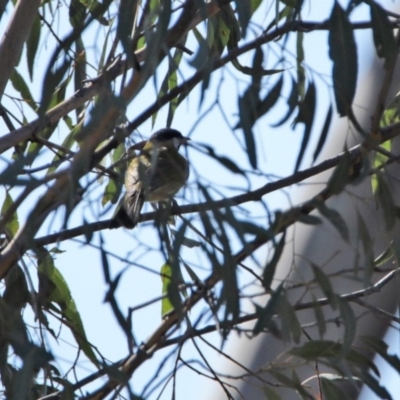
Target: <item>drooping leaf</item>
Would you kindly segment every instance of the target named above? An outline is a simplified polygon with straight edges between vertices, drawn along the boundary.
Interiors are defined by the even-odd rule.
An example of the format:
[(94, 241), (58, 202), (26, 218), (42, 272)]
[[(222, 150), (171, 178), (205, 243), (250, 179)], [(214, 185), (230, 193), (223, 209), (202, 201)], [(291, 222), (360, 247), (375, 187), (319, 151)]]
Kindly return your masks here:
[(290, 387), (296, 390), (299, 396), (304, 400), (314, 400), (314, 396), (313, 396), (309, 393), (307, 391), (303, 386), (297, 376), (292, 374), (292, 378), (289, 377), (276, 369), (272, 369), (267, 372), (271, 375), (276, 379), (280, 381), (285, 386)]
[(341, 192), (346, 184), (349, 182), (350, 169), (352, 160), (351, 161), (351, 156), (347, 151), (344, 155), (340, 160), (338, 165), (335, 169), (328, 181), (328, 187), (331, 192), (335, 194)]
[[(238, 103), (240, 121), (240, 125), (243, 131), (248, 158), (251, 165), (255, 170), (257, 167), (257, 158), (255, 141), (253, 131), (252, 129), (254, 124), (257, 119), (257, 106), (259, 102), (259, 93), (260, 89), (261, 75), (255, 73), (252, 78), (252, 82), (243, 95), (239, 99), (239, 105)], [(257, 48), (254, 54), (253, 63), (253, 70), (258, 71), (262, 70), (263, 54), (261, 49)]]
[(272, 389), (265, 385), (264, 384), (262, 391), (263, 389), (264, 395), (265, 393), (266, 400), (282, 400), (282, 399), (275, 390)]
[(263, 286), (268, 290), (270, 289), (273, 278), (274, 277), (277, 265), (280, 259), (285, 245), (286, 231), (285, 231), (282, 236), (278, 243), (275, 246), (274, 253), (272, 258), (266, 265), (263, 272)]
[[(16, 210), (9, 216), (7, 223), (4, 227), (10, 237), (10, 238), (14, 237), (17, 232), (19, 228), (19, 224), (18, 217)], [(7, 189), (5, 197), (1, 210), (1, 216), (4, 216), (10, 208), (14, 206), (14, 202), (8, 190)]]
[(383, 211), (385, 221), (387, 230), (391, 230), (394, 226), (395, 222), (395, 206), (392, 194), (387, 183), (383, 175), (378, 171), (376, 174), (378, 183), (378, 187), (375, 195), (376, 195), (377, 200)]
[[(172, 59), (169, 59), (169, 68), (167, 74), (165, 78), (166, 83), (163, 82), (161, 88), (165, 90), (165, 87), (167, 87), (167, 90), (170, 91), (175, 88), (178, 84), (178, 77), (177, 73), (182, 57), (183, 53), (181, 49), (176, 49)], [(169, 103), (168, 113), (166, 126), (170, 127), (172, 124), (173, 118), (175, 111), (179, 104), (179, 100), (176, 96), (176, 98), (172, 99)], [(159, 94), (161, 97), (161, 89)]]
[(351, 399), (330, 379), (326, 379), (325, 377), (321, 377), (320, 380), (322, 392), (324, 395), (324, 399), (327, 400), (341, 399), (342, 400), (349, 400)]
[(236, 10), (238, 14), (238, 18), (241, 29), (241, 37), (243, 38), (246, 36), (247, 28), (251, 18), (252, 12), (251, 2), (249, 1), (235, 0)]
[(205, 144), (200, 144), (201, 148), (204, 148), (208, 155), (209, 156), (218, 162), (223, 166), (233, 173), (238, 174), (244, 175), (245, 174), (243, 170), (237, 165), (235, 161), (228, 157), (219, 155), (215, 152), (214, 148)]
[(379, 399), (386, 400), (394, 400), (386, 388), (380, 385), (378, 380), (369, 373), (363, 371), (361, 374), (361, 378), (364, 384), (368, 386), (378, 397)]
[(361, 369), (368, 370), (369, 368), (375, 373), (379, 375), (379, 371), (373, 362), (365, 355), (353, 348), (345, 351), (344, 347), (341, 343), (328, 340), (313, 340), (307, 342), (301, 346), (291, 349), (289, 353), (309, 361), (314, 361), (323, 358), (328, 359), (328, 364), (333, 365), (332, 361), (338, 361), (341, 357)]
[(160, 272), (162, 283), (162, 294), (167, 296), (162, 299), (161, 310), (161, 314), (163, 318), (167, 315), (173, 310), (179, 314), (183, 313), (182, 312), (182, 302), (181, 293), (179, 288), (179, 284), (183, 283), (181, 272), (178, 264), (174, 266), (170, 260), (162, 266)]
[(31, 296), (29, 292), (26, 278), (24, 272), (21, 267), (16, 263), (10, 270), (6, 276), (5, 285), (6, 287), (3, 294), (3, 298), (6, 304), (12, 308), (20, 311), (29, 301)]
[(316, 148), (313, 157), (313, 162), (315, 162), (321, 151), (326, 141), (327, 136), (331, 125), (333, 110), (331, 105), (330, 105), (327, 113), (323, 127), (321, 131), (320, 137)]
[(111, 204), (116, 204), (118, 201), (122, 187), (122, 184), (117, 182), (113, 178), (109, 178), (108, 184), (107, 184), (102, 198), (101, 203), (103, 207), (109, 202), (113, 203)]
[[(388, 156), (385, 155), (378, 151), (375, 151), (373, 157), (373, 167), (376, 171), (377, 170), (383, 166), (388, 160)], [(378, 180), (377, 173), (376, 175), (375, 173), (371, 175), (371, 181), (372, 191), (375, 196), (378, 188)], [(392, 141), (389, 140), (379, 146), (379, 147), (388, 152), (390, 152), (392, 147)]]
[(136, 10), (138, 4), (138, 0), (123, 0), (120, 4), (118, 15), (117, 34), (123, 49), (124, 53), (128, 60), (132, 61), (133, 50), (132, 49), (132, 41), (133, 27), (135, 22), (135, 18)]
[[(161, 306), (161, 316), (163, 317), (170, 313), (174, 308), (173, 304), (170, 298), (169, 297), (169, 288), (172, 278), (172, 270), (169, 264), (165, 263), (161, 268), (160, 275), (161, 275), (162, 287), (162, 295), (166, 295), (167, 296), (162, 299)], [(173, 295), (173, 293), (170, 294)]]
[(26, 42), (27, 54), (27, 61), (28, 69), (31, 81), (33, 80), (34, 63), (38, 46), (40, 40), (41, 30), (41, 24), (39, 15), (36, 15), (32, 25), (30, 33)]
[[(388, 105), (383, 114), (380, 122), (380, 126), (382, 127), (386, 127), (400, 121), (400, 92), (398, 92)], [(391, 141), (388, 141), (383, 144), (380, 144), (386, 149), (388, 148), (387, 143), (391, 143)]]
[(78, 0), (71, 0), (69, 7), (69, 21), (72, 27), (75, 28), (80, 28), (82, 27), (86, 17), (87, 11), (87, 4), (84, 4), (82, 1)]
[(75, 302), (72, 297), (67, 283), (60, 272), (55, 266), (52, 257), (45, 249), (38, 250), (39, 264), (38, 270), (39, 280), (39, 289), (40, 295), (48, 302), (58, 304), (61, 315), (68, 321), (67, 325), (74, 337), (80, 348), (88, 358), (94, 365), (99, 366), (98, 361), (90, 344), (87, 339), (81, 318), (76, 306)]
[(309, 141), (314, 120), (315, 111), (316, 105), (316, 90), (314, 82), (310, 82), (306, 93), (304, 99), (300, 104), (298, 114), (295, 121), (294, 126), (295, 126), (299, 123), (304, 123), (304, 130), (303, 139), (300, 148), (300, 150), (296, 161), (295, 170), (296, 173), (299, 169), (302, 161)]
[[(75, 91), (82, 89), (83, 85), (83, 81), (87, 78), (86, 71), (87, 62), (86, 55), (86, 51), (84, 43), (82, 39), (78, 38), (75, 42), (76, 54), (74, 76), (74, 85)], [(82, 120), (82, 115), (85, 107), (77, 107), (75, 111), (77, 121)]]
[(314, 302), (314, 307), (313, 305), (314, 312), (318, 327), (318, 328), (319, 333), (321, 340), (326, 332), (326, 325), (324, 313), (323, 314), (322, 308), (315, 297), (313, 293), (311, 293), (312, 298)]
[(369, 232), (366, 224), (360, 213), (357, 212), (357, 231), (359, 234), (359, 240), (361, 240), (364, 252), (365, 274), (365, 280), (367, 284), (370, 284), (370, 279), (372, 275), (374, 268), (373, 246), (373, 242), (371, 236)]
[(352, 103), (354, 98), (356, 87), (358, 70), (357, 49), (354, 37), (353, 29), (346, 13), (337, 1), (335, 1), (329, 20), (329, 55), (333, 62), (333, 84), (337, 110), (340, 116), (350, 116)]
[(283, 337), (287, 340), (291, 340), (292, 339), (295, 343), (299, 343), (302, 333), (302, 329), (300, 323), (298, 319), (295, 311), (293, 307), (289, 302), (286, 296), (282, 296), (279, 306), (279, 314), (281, 318), (281, 328)]
[(393, 368), (400, 374), (400, 358), (395, 354), (389, 354), (388, 352), (389, 346), (381, 339), (376, 337), (370, 336), (364, 336), (360, 339), (367, 345), (368, 350), (371, 350), (378, 354)]
[(324, 217), (328, 219), (337, 230), (345, 242), (349, 243), (350, 237), (349, 230), (345, 221), (339, 212), (332, 208), (328, 208), (324, 202), (322, 202), (318, 205), (318, 209)]
[(321, 219), (318, 216), (306, 214), (301, 214), (298, 219), (298, 221), (307, 225), (318, 225), (322, 223)]
[(282, 282), (272, 294), (265, 307), (264, 308), (256, 307), (256, 311), (258, 318), (253, 329), (253, 333), (255, 336), (262, 332), (266, 328), (268, 328), (271, 322), (272, 317), (275, 315), (279, 305), (283, 291), (284, 286)]
[(304, 46), (303, 48), (304, 33), (300, 31), (296, 35), (296, 63), (297, 77), (297, 81), (296, 85), (298, 94), (300, 99), (304, 99), (305, 91), (305, 87), (306, 79), (304, 67), (303, 62), (304, 64)]
[(337, 308), (337, 296), (334, 291), (331, 282), (329, 278), (323, 271), (320, 267), (313, 263), (311, 263), (311, 267), (313, 271), (314, 275), (316, 281), (327, 298), (332, 308), (335, 309)]
[(280, 97), (281, 91), (283, 84), (283, 74), (280, 78), (264, 98), (265, 99), (261, 99), (257, 107), (257, 118), (259, 118), (267, 113), (276, 103)]
[(22, 74), (21, 76), (15, 68), (11, 74), (10, 79), (10, 80), (15, 90), (20, 93), (21, 96), (24, 102), (26, 102), (35, 112), (37, 108), (37, 107), (35, 102), (27, 85), (22, 76)]
[(351, 307), (347, 301), (339, 301), (340, 314), (343, 320), (344, 329), (343, 346), (342, 350), (343, 354), (347, 354), (350, 350), (354, 340), (356, 332), (357, 324), (356, 317)]
[(392, 26), (390, 21), (386, 12), (379, 4), (374, 1), (367, 1), (370, 7), (372, 28), (375, 47), (377, 52), (378, 57), (385, 59), (385, 68), (388, 69), (392, 67), (397, 57), (397, 47)]
[(271, 125), (273, 128), (278, 127), (284, 124), (290, 117), (293, 113), (297, 104), (298, 104), (299, 93), (298, 88), (296, 81), (292, 78), (291, 81), (291, 88), (292, 86), (291, 92), (287, 100), (288, 108), (288, 110), (284, 117), (276, 123)]

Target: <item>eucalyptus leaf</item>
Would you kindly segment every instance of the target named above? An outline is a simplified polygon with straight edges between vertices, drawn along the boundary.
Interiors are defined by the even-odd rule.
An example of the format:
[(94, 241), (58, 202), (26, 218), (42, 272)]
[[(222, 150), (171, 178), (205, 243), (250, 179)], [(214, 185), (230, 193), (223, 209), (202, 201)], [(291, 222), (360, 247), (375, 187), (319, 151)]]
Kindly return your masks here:
[(337, 110), (340, 116), (347, 116), (351, 115), (351, 108), (355, 93), (356, 87), (358, 70), (357, 49), (354, 36), (353, 28), (346, 13), (337, 1), (335, 0), (329, 21), (329, 55), (333, 62), (333, 84)]

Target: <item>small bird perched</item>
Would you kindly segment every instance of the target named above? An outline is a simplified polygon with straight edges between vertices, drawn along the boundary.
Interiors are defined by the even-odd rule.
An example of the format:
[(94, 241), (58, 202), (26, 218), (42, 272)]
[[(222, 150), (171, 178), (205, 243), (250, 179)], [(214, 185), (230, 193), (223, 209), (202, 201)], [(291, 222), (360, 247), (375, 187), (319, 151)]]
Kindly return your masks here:
[(126, 192), (123, 198), (118, 211), (111, 221), (110, 228), (115, 228), (122, 225), (127, 228), (131, 229), (138, 223), (142, 206), (145, 201), (154, 202), (159, 202), (171, 200), (176, 193), (183, 187), (187, 180), (189, 175), (189, 167), (188, 162), (178, 151), (180, 146), (187, 143), (189, 139), (183, 136), (179, 131), (169, 128), (164, 128), (154, 133), (145, 144), (139, 155), (134, 157), (130, 162), (125, 175), (125, 184)]

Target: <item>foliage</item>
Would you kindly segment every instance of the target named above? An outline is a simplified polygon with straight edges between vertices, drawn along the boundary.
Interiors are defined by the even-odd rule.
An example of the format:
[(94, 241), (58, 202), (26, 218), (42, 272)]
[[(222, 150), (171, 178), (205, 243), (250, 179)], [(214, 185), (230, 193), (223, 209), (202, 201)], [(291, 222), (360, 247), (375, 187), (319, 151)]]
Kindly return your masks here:
[[(175, 399), (176, 380), (182, 369), (191, 369), (218, 382), (227, 398), (237, 397), (236, 384), (207, 361), (203, 348), (225, 355), (224, 344), (234, 331), (243, 332), (250, 338), (267, 334), (285, 344), (285, 351), (258, 370), (242, 369), (256, 379), (267, 399), (283, 399), (281, 390), (289, 390), (306, 399), (346, 397), (346, 388), (366, 384), (382, 399), (391, 396), (379, 382), (380, 371), (370, 357), (376, 352), (400, 375), (400, 361), (376, 336), (359, 337), (360, 307), (379, 317), (398, 321), (395, 316), (366, 302), (364, 297), (382, 289), (399, 274), (400, 242), (391, 236), (400, 215), (388, 166), (399, 159), (392, 151), (392, 140), (399, 135), (398, 96), (384, 109), (397, 59), (399, 17), (372, 0), (350, 1), (346, 8), (334, 0), (326, 20), (307, 22), (303, 0), (241, 1), (102, 0), (41, 1), (23, 0), (0, 5), (3, 40), (0, 45), (1, 120), (4, 134), (0, 137), (1, 164), (0, 181), (4, 191), (0, 223), (1, 240), (0, 277), (4, 283), (0, 299), (0, 375), (6, 398), (68, 397), (103, 398), (110, 394), (140, 398), (162, 395), (169, 386)], [(155, 125), (184, 126), (190, 120), (193, 142), (186, 151), (191, 163), (191, 180), (170, 208), (168, 218), (159, 210), (142, 213), (141, 224), (132, 231), (109, 231), (111, 214), (123, 190), (126, 151), (136, 151)], [(62, 248), (76, 239), (81, 246), (68, 250), (77, 280), (88, 259), (105, 281), (105, 300), (128, 346), (127, 357), (111, 357), (92, 339), (64, 272), (57, 264), (63, 253)], [(345, 245), (354, 249), (354, 265), (329, 270), (306, 255), (308, 272), (297, 282), (291, 274), (299, 262), (292, 253), (293, 270), (277, 278), (283, 255), (292, 252), (291, 242), (298, 240), (295, 227), (301, 224), (320, 229), (332, 227)], [(361, 48), (356, 44), (357, 29), (371, 30), (371, 44), (383, 65), (384, 76), (367, 129), (357, 115), (355, 102)], [(304, 130), (295, 158), (286, 161), (295, 172), (286, 178), (271, 180), (263, 155), (265, 122), (277, 105), (286, 107), (285, 115), (270, 120), (268, 141), (284, 126)], [(376, 203), (374, 215), (384, 214), (379, 227), (387, 240), (386, 248), (378, 250), (361, 211), (362, 196), (353, 196), (356, 220), (353, 227), (329, 199), (355, 190), (364, 181), (371, 181)], [(361, 144), (325, 161), (305, 169), (308, 154), (313, 154), (313, 163), (321, 156), (334, 116), (347, 117), (349, 135), (360, 134)], [(284, 190), (328, 170), (333, 172), (321, 191), (300, 204), (289, 203), (272, 211), (266, 195)], [(305, 39), (316, 30), (326, 32), (329, 49), (325, 57), (333, 62), (331, 76), (323, 79), (306, 64)], [(126, 307), (118, 295), (130, 272), (147, 271), (149, 278), (134, 284), (154, 288), (154, 275), (160, 287), (153, 299), (129, 299)], [(224, 148), (206, 142), (198, 127), (216, 109), (225, 122)], [(161, 308), (160, 321), (151, 321), (152, 333), (132, 323), (137, 314), (155, 303)], [(154, 355), (160, 354), (159, 362), (146, 383), (136, 388), (130, 378)], [(56, 354), (65, 341), (73, 343), (75, 355), (64, 360)], [(338, 277), (357, 283), (357, 290), (345, 292), (334, 282)], [(353, 16), (359, 8), (369, 9), (369, 20), (354, 23)], [(197, 359), (187, 361), (181, 351), (192, 343)], [(204, 335), (218, 331), (219, 349), (206, 341)], [(330, 104), (322, 111), (319, 102), (323, 91), (329, 90)], [(314, 311), (314, 323), (306, 324), (300, 313), (307, 309)], [(211, 178), (201, 169), (208, 165), (216, 166)], [(222, 125), (209, 121), (218, 137)], [(89, 249), (99, 253), (98, 259), (84, 255)], [(241, 328), (242, 322), (253, 322), (251, 330)], [(333, 341), (329, 333), (339, 332)], [(184, 107), (198, 110), (189, 114)], [(90, 281), (85, 290), (91, 293)]]

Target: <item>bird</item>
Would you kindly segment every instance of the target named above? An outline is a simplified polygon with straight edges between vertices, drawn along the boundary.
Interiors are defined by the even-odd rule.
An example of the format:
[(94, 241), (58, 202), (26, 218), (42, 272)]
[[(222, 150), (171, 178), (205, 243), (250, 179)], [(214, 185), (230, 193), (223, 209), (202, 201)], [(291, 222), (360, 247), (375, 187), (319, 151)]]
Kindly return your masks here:
[(189, 161), (178, 152), (181, 145), (186, 145), (190, 139), (182, 135), (178, 130), (170, 128), (164, 128), (152, 134), (138, 155), (135, 154), (130, 160), (125, 175), (125, 193), (110, 224), (110, 228), (114, 228), (122, 226), (129, 229), (133, 229), (139, 221), (140, 215), (144, 202), (162, 202), (171, 201), (174, 195), (184, 186), (188, 179), (189, 175)]

